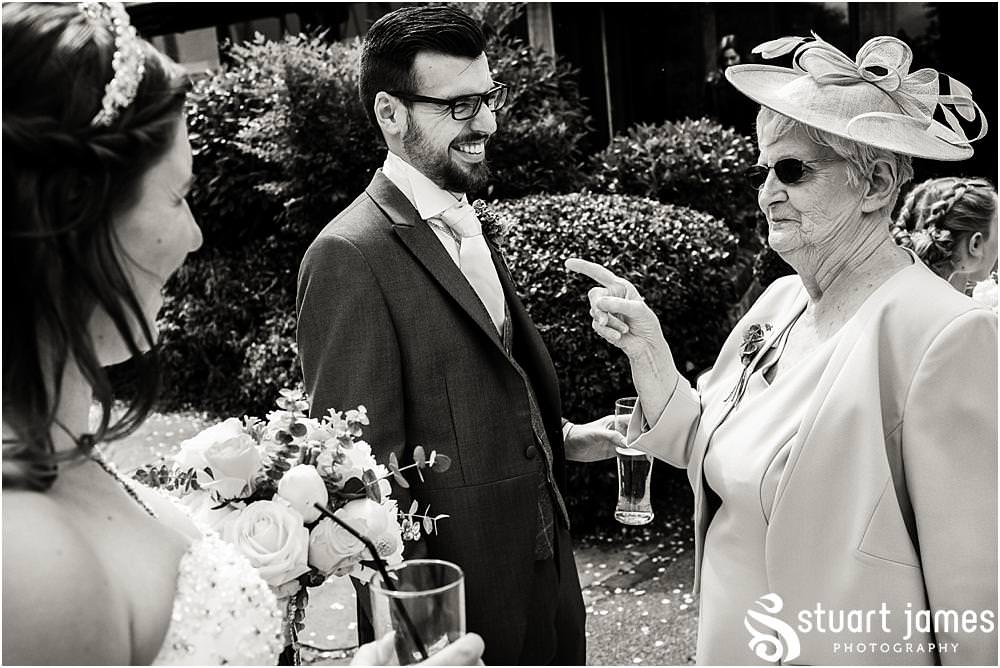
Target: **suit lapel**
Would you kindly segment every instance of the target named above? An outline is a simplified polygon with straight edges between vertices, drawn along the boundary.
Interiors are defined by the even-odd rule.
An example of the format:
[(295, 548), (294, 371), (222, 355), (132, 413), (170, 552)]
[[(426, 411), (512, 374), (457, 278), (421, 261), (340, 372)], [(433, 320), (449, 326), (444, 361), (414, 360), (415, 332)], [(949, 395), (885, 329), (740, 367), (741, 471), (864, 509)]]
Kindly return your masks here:
[(379, 169), (366, 191), (388, 217), (396, 234), (417, 260), (434, 278), (445, 292), (467, 313), (503, 353), (503, 344), (485, 307), (430, 227), (424, 222), (410, 202)]

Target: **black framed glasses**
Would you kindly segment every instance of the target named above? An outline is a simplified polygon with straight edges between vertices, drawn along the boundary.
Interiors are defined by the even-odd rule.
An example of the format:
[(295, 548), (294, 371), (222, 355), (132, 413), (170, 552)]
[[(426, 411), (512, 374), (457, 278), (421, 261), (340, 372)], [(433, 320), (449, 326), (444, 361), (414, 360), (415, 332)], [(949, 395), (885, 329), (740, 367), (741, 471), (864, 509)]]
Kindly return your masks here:
[(791, 185), (801, 182), (812, 170), (810, 165), (819, 163), (839, 161), (839, 158), (808, 160), (802, 160), (795, 158), (783, 158), (770, 167), (763, 165), (754, 165), (746, 170), (746, 176), (751, 186), (756, 190), (761, 190), (769, 174), (772, 168), (780, 182), (786, 185)]
[(494, 82), (494, 86), (484, 93), (465, 95), (449, 99), (437, 98), (400, 92), (387, 91), (394, 96), (412, 102), (430, 103), (448, 107), (453, 119), (460, 121), (468, 120), (474, 118), (479, 112), (484, 102), (491, 111), (496, 112), (504, 106), (508, 97), (508, 87), (505, 83)]

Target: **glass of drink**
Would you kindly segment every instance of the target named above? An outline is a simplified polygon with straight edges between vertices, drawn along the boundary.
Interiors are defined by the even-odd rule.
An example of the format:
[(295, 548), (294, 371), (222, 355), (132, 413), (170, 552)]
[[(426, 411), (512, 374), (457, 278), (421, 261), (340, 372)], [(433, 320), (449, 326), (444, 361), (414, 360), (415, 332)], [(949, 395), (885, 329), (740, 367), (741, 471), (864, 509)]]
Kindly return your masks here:
[[(618, 480), (618, 498), (614, 516), (617, 521), (627, 525), (644, 525), (652, 521), (654, 517), (650, 497), (650, 485), (653, 457), (639, 450), (622, 447), (616, 447)], [(615, 426), (624, 436), (629, 422), (622, 416), (630, 416), (634, 411), (637, 401), (637, 397), (628, 397), (617, 400), (615, 404)]]
[(371, 583), (372, 614), (376, 639), (394, 630), (395, 665), (415, 664), (424, 658), (421, 649), (429, 656), (439, 651), (465, 633), (465, 608), (464, 575), (460, 567), (448, 561), (429, 559), (413, 559), (386, 568), (393, 587), (385, 587), (381, 576), (376, 576)]

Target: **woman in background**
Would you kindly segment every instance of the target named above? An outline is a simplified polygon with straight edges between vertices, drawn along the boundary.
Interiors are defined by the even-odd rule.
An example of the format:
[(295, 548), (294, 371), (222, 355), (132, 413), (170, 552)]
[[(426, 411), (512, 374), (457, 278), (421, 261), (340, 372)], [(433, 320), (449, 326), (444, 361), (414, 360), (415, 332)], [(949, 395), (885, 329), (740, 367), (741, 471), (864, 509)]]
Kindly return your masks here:
[(908, 194), (893, 226), (893, 234), (898, 244), (914, 251), (925, 264), (959, 291), (967, 292), (971, 286), (986, 279), (996, 269), (998, 253), (997, 222), (997, 191), (986, 179), (946, 177), (927, 180), (915, 186)]

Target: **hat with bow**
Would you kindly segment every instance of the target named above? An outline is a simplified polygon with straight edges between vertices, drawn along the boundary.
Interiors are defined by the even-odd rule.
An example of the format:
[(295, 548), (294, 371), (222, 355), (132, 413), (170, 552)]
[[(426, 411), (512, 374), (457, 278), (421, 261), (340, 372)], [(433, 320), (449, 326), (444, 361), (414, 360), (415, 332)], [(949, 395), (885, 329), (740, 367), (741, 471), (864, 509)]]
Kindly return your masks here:
[[(854, 60), (814, 34), (812, 38), (784, 37), (757, 46), (752, 52), (771, 59), (794, 51), (792, 68), (753, 64), (731, 66), (725, 73), (728, 80), (740, 91), (760, 104), (806, 125), (861, 143), (907, 155), (945, 161), (965, 160), (974, 154), (970, 143), (984, 137), (988, 129), (987, 120), (972, 98), (971, 90), (960, 82), (931, 68), (909, 71), (912, 60), (912, 50), (898, 38), (883, 36), (874, 38), (865, 43)], [(979, 120), (980, 130), (976, 137), (969, 139), (958, 117), (970, 123)], [(944, 123), (934, 120), (935, 110), (940, 110)]]

